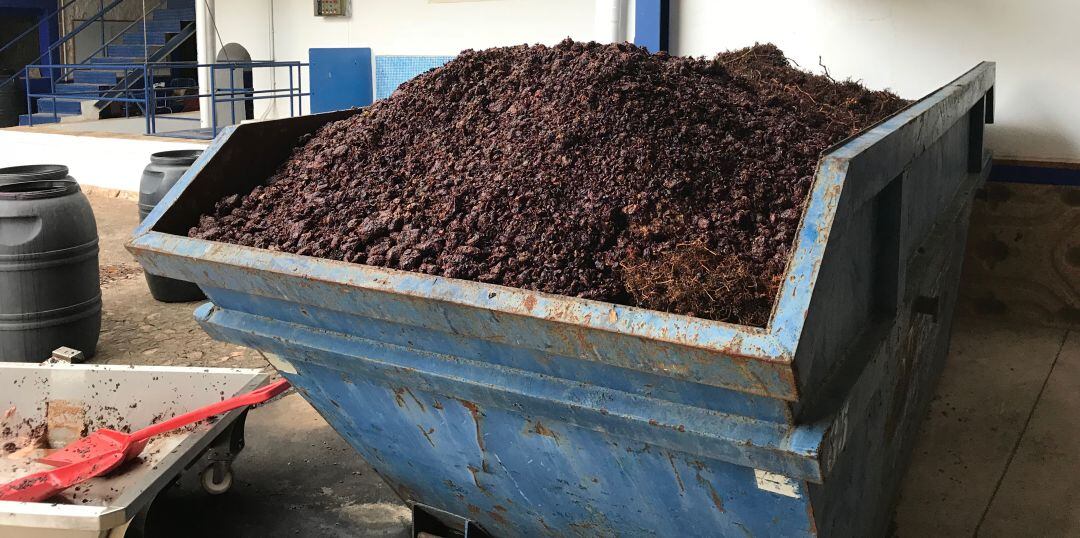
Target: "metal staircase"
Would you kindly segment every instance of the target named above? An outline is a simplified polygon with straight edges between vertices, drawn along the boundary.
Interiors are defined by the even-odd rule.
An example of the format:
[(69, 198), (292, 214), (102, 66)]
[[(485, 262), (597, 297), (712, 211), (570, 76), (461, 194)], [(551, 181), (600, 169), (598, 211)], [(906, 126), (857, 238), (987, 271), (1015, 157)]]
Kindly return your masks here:
[[(28, 88), (45, 88), (32, 91), (29, 106), (34, 113), (21, 115), (19, 119), (20, 126), (62, 122), (66, 118), (99, 118), (111, 103), (102, 97), (123, 96), (144, 91), (142, 85), (147, 64), (165, 60), (195, 33), (196, 0), (159, 0), (155, 7), (148, 10), (79, 64), (50, 64), (31, 70), (32, 64), (17, 76), (30, 78), (20, 82)], [(90, 28), (92, 22), (104, 20), (106, 14), (120, 4), (123, 0), (113, 0), (96, 14), (56, 41), (38, 60), (44, 57), (79, 33)], [(159, 70), (149, 67), (155, 71), (153, 79), (166, 84), (170, 77), (169, 69)], [(135, 103), (140, 113), (145, 113), (141, 104)]]

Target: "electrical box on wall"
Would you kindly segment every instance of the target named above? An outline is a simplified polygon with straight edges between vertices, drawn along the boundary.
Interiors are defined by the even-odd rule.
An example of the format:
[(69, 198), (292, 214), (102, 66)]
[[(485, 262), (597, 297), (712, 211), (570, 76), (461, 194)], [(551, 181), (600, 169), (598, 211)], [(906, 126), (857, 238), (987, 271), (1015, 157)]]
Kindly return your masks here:
[(347, 0), (314, 0), (315, 16), (345, 16), (347, 9)]

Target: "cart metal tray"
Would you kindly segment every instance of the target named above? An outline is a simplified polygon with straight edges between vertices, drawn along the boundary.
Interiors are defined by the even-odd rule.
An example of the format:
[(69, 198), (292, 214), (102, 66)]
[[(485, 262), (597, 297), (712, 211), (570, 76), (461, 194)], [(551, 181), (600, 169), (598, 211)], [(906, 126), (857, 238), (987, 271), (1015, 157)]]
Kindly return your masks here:
[[(0, 374), (0, 483), (28, 473), (49, 468), (31, 460), (39, 454), (31, 445), (77, 438), (82, 431), (102, 427), (139, 429), (155, 422), (259, 387), (268, 377), (259, 370), (95, 365), (1, 363)], [(121, 537), (139, 513), (184, 470), (201, 462), (205, 468), (229, 462), (198, 459), (218, 444), (231, 441), (230, 434), (242, 435), (242, 420), (246, 410), (239, 409), (196, 427), (153, 439), (137, 461), (131, 462), (112, 475), (98, 478), (64, 492), (55, 503), (29, 503), (0, 501), (0, 536), (25, 537)]]

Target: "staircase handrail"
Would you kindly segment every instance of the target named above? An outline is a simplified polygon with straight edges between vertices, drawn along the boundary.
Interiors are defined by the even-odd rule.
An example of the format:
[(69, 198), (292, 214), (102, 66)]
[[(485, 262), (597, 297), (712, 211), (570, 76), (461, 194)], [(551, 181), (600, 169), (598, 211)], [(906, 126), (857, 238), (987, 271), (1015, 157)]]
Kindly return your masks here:
[[(112, 43), (123, 36), (127, 31), (137, 24), (144, 21), (147, 16), (153, 11), (165, 3), (166, 0), (160, 0), (153, 6), (141, 14), (141, 16), (133, 21), (107, 41), (98, 49), (88, 55), (86, 60), (82, 61), (77, 65), (82, 65), (88, 63), (89, 59), (94, 57), (99, 53), (106, 49)], [(61, 79), (70, 74), (73, 68), (69, 68), (65, 71), (62, 70), (57, 80)], [(144, 57), (148, 56), (144, 47)]]
[(78, 0), (68, 0), (68, 1), (42, 18), (36, 23), (14, 38), (2, 46), (0, 46), (0, 52), (2, 52), (13, 45), (20, 40), (39, 28), (41, 25), (50, 20), (59, 13), (63, 11)]
[[(73, 38), (76, 35), (96, 21), (103, 18), (106, 13), (114, 8), (126, 0), (114, 0), (102, 8), (93, 16), (78, 25), (70, 32), (62, 37), (50, 46), (47, 50), (31, 61), (28, 65), (37, 63), (43, 57), (50, 54), (57, 48)], [(0, 86), (4, 86), (18, 77), (21, 71), (26, 71), (26, 77), (29, 78), (29, 67), (19, 71), (0, 83)]]

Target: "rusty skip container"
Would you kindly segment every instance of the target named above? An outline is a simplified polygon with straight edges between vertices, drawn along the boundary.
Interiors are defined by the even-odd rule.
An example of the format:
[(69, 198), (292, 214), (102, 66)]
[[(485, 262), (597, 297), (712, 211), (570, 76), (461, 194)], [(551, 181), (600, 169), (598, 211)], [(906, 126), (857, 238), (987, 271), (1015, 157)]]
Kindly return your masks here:
[(249, 191), (273, 173), (303, 136), (355, 110), (230, 127), (214, 142), (136, 232), (129, 247), (148, 271), (198, 283), (210, 300), (195, 315), (214, 338), (260, 349), (405, 500), (460, 515), (494, 536), (872, 536), (884, 533), (916, 430), (945, 357), (971, 201), (989, 167), (982, 126), (992, 119), (994, 64), (984, 63), (905, 110), (829, 151), (821, 160), (787, 272), (767, 328), (740, 326), (618, 305), (187, 238), (187, 231), (220, 197)]

